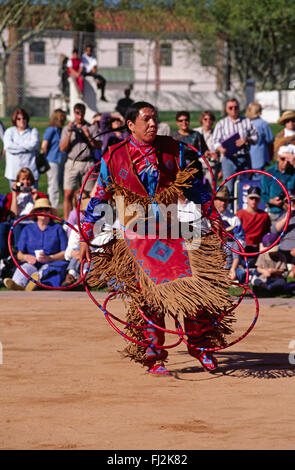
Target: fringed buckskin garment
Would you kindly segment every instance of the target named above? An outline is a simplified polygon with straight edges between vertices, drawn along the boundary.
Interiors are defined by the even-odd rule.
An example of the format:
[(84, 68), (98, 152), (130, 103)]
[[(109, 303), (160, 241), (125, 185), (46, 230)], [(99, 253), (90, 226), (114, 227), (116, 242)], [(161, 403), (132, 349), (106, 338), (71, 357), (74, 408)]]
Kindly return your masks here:
[[(111, 201), (119, 201), (116, 205), (124, 236), (120, 239), (114, 238), (101, 250), (92, 254), (93, 266), (86, 280), (91, 287), (101, 287), (107, 284), (126, 300), (128, 305), (127, 322), (138, 325), (147, 325), (139, 310), (141, 309), (151, 321), (161, 326), (165, 325), (165, 315), (171, 314), (184, 317), (184, 324), (189, 344), (188, 350), (191, 355), (200, 359), (200, 351), (194, 348), (218, 347), (225, 345), (225, 336), (232, 333), (231, 325), (234, 319), (230, 312), (233, 304), (227, 289), (231, 284), (225, 267), (226, 259), (219, 237), (209, 230), (200, 235), (200, 239), (191, 241), (172, 237), (169, 231), (167, 237), (161, 238), (159, 221), (155, 223), (155, 237), (149, 237), (146, 231), (151, 211), (157, 221), (157, 215), (162, 205), (169, 206), (184, 197), (201, 206), (203, 216), (212, 221), (220, 217), (211, 204), (211, 198), (198, 178), (196, 168), (185, 167), (183, 155), (183, 145), (169, 137), (157, 136), (153, 145), (146, 145), (136, 142), (132, 136), (123, 142), (110, 147), (102, 159), (95, 197), (89, 203), (82, 228), (83, 234), (88, 240), (92, 240), (94, 223), (99, 220), (98, 212), (99, 204)], [(126, 334), (141, 342), (148, 340), (150, 346), (144, 347), (131, 342), (126, 345), (125, 353), (132, 359), (150, 367), (158, 361), (167, 360), (167, 351), (153, 347), (164, 343), (164, 333), (157, 328), (139, 329), (126, 326)], [(131, 204), (140, 204), (144, 209), (144, 214), (136, 218), (131, 210), (130, 216), (126, 208)], [(214, 327), (214, 323), (223, 312), (229, 312)]]

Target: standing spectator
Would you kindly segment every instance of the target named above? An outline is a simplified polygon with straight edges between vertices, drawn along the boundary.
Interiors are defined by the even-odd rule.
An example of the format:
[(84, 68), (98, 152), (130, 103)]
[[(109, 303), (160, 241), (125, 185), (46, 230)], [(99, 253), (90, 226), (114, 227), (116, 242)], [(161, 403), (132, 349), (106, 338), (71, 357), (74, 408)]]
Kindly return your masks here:
[(49, 127), (44, 131), (43, 140), (41, 146), (41, 150), (47, 157), (50, 167), (51, 168), (47, 171), (48, 189), (48, 193), (51, 204), (54, 208), (58, 208), (59, 200), (59, 185), (61, 169), (62, 153), (59, 148), (61, 132), (66, 120), (66, 113), (61, 109), (57, 109), (52, 112)]
[[(47, 196), (43, 193), (34, 188), (34, 178), (30, 169), (26, 168), (23, 168), (18, 172), (16, 180), (12, 185), (12, 192), (7, 194), (4, 201), (3, 213), (3, 217), (11, 223), (23, 216), (29, 214), (33, 208), (36, 200), (40, 198), (47, 198)], [(32, 222), (30, 218), (26, 218), (15, 226), (13, 233), (14, 244), (16, 248), (22, 230), (27, 224)]]
[(68, 98), (69, 96), (69, 88), (68, 71), (67, 64), (69, 59), (66, 55), (62, 54), (60, 54), (59, 59), (59, 65), (58, 74), (60, 78), (59, 82), (58, 87), (64, 96), (64, 97)]
[[(200, 116), (200, 120), (201, 126), (193, 129), (203, 135), (205, 141), (209, 151), (206, 156), (209, 163), (212, 169), (214, 176), (214, 180), (216, 184), (221, 169), (220, 156), (216, 151), (214, 146), (213, 137), (213, 125), (215, 121), (215, 115), (210, 111), (203, 111)], [(202, 160), (203, 172), (207, 181), (210, 183), (211, 181), (211, 175), (207, 167), (206, 163)]]
[(285, 110), (280, 117), (277, 122), (284, 127), (275, 137), (274, 146), (274, 154), (276, 160), (277, 158), (277, 154), (279, 147), (291, 144), (295, 146), (295, 112), (291, 110)]
[(40, 139), (38, 131), (36, 128), (32, 128), (28, 125), (29, 121), (29, 114), (22, 108), (18, 108), (13, 111), (11, 120), (13, 125), (6, 130), (3, 138), (6, 161), (5, 176), (9, 181), (11, 189), (14, 181), (16, 181), (18, 171), (22, 168), (26, 167), (32, 171), (34, 178), (36, 187), (38, 186), (39, 174), (36, 163), (36, 155), (39, 150), (40, 144)]
[(77, 85), (79, 94), (79, 98), (82, 99), (83, 95), (84, 84), (83, 71), (83, 66), (82, 59), (80, 59), (78, 53), (78, 49), (73, 49), (71, 60), (70, 58), (67, 63), (67, 67), (68, 75), (72, 77), (75, 81)]
[(134, 103), (134, 100), (130, 98), (131, 90), (130, 88), (126, 89), (125, 88), (124, 93), (125, 97), (118, 100), (117, 104), (115, 109), (125, 118), (125, 116), (129, 107)]
[(104, 134), (100, 136), (102, 144), (101, 150), (102, 156), (110, 145), (113, 145), (122, 141), (128, 136), (128, 132), (117, 131), (115, 130), (124, 125), (124, 120), (120, 114), (116, 113), (102, 113), (100, 121), (100, 132)]
[[(228, 208), (229, 202), (234, 199), (230, 196), (227, 186), (223, 186), (216, 194), (214, 201), (214, 205), (221, 217), (225, 231), (229, 233), (244, 246), (245, 242), (245, 235), (241, 220)], [(245, 269), (240, 266), (240, 256), (226, 247), (227, 255), (227, 264), (226, 266), (229, 270), (229, 276), (232, 281), (238, 279), (240, 283), (245, 283)], [(229, 237), (226, 241), (226, 245), (240, 252), (240, 246), (235, 242), (233, 238)]]
[[(202, 154), (206, 156), (208, 155), (208, 149), (203, 136), (198, 132), (190, 129), (190, 113), (187, 111), (179, 111), (176, 115), (176, 123), (179, 130), (171, 133), (172, 137), (177, 140), (191, 145), (195, 148)], [(193, 165), (199, 169), (198, 178), (203, 182), (204, 176), (203, 178), (202, 164), (199, 159), (199, 155), (194, 151), (185, 146), (184, 153), (186, 164), (193, 162)]]
[(97, 88), (101, 90), (101, 100), (107, 102), (105, 95), (106, 80), (105, 79), (102, 75), (98, 74), (97, 61), (96, 57), (93, 54), (93, 49), (92, 45), (88, 45), (87, 44), (85, 53), (82, 55), (83, 71), (83, 75), (86, 76), (91, 76), (96, 80)]
[(203, 136), (197, 131), (192, 130), (190, 127), (190, 113), (187, 111), (179, 111), (176, 115), (176, 122), (178, 129), (177, 131), (172, 133), (172, 137), (177, 140), (191, 145), (199, 150), (204, 155), (208, 150), (206, 143)]
[[(36, 281), (41, 280), (44, 284), (59, 288), (65, 277), (67, 263), (64, 259), (64, 255), (67, 244), (67, 237), (65, 232), (60, 224), (54, 223), (46, 213), (57, 215), (57, 211), (51, 207), (49, 200), (40, 198), (36, 200), (32, 213), (36, 215), (36, 222), (29, 224), (22, 230), (18, 243), (17, 259), (22, 263), (21, 268)], [(37, 286), (33, 281), (29, 281), (27, 277), (17, 268), (11, 280), (10, 278), (4, 279), (4, 284), (6, 288), (14, 290), (34, 290)], [(41, 212), (46, 215), (37, 215)]]
[[(277, 162), (272, 167), (268, 168), (267, 172), (274, 176), (277, 179), (292, 193), (295, 189), (295, 171), (294, 167), (295, 163), (294, 159), (294, 155), (290, 153), (289, 146), (282, 146), (278, 149)], [(268, 206), (268, 210), (271, 220), (274, 221), (282, 214), (283, 210), (284, 194), (280, 185), (272, 178), (262, 175), (261, 182), (261, 196), (264, 203)]]
[[(236, 215), (240, 218), (245, 234), (245, 239), (246, 245), (244, 249), (248, 253), (254, 253), (259, 251), (259, 244), (265, 234), (269, 232), (271, 224), (270, 218), (266, 212), (258, 208), (261, 192), (259, 187), (252, 186), (248, 189), (247, 200), (247, 207), (238, 211)], [(257, 257), (257, 256), (248, 258), (249, 263), (249, 267), (254, 267)]]
[[(97, 134), (96, 125), (90, 125), (84, 118), (86, 109), (84, 104), (78, 103), (74, 106), (74, 121), (65, 126), (62, 131), (60, 143), (60, 150), (67, 153), (67, 159), (64, 170), (64, 203), (63, 207), (65, 220), (67, 220), (72, 207), (72, 199), (75, 189), (81, 186), (83, 179), (95, 162), (94, 155), (95, 148), (100, 148), (101, 142), (96, 138)], [(91, 191), (94, 181), (88, 180), (84, 189)]]
[[(221, 161), (223, 177), (225, 179), (235, 173), (244, 170), (250, 169), (251, 165), (249, 151), (250, 153), (250, 145), (257, 143), (258, 136), (256, 128), (249, 118), (244, 117), (240, 115), (240, 108), (238, 100), (235, 98), (231, 98), (226, 101), (225, 110), (227, 116), (219, 121), (214, 128), (213, 139), (215, 149), (219, 151), (222, 157), (222, 161)], [(224, 147), (226, 139), (227, 139), (235, 134), (240, 135), (234, 143), (231, 150), (227, 149)], [(233, 178), (226, 183), (231, 196), (233, 195), (235, 178)]]
[(251, 167), (253, 169), (263, 170), (266, 165), (269, 164), (273, 157), (273, 143), (274, 139), (273, 134), (269, 125), (266, 121), (261, 118), (262, 106), (258, 103), (253, 102), (249, 104), (246, 113), (246, 117), (250, 119), (253, 123), (257, 130), (258, 134), (258, 139), (256, 143), (250, 147)]

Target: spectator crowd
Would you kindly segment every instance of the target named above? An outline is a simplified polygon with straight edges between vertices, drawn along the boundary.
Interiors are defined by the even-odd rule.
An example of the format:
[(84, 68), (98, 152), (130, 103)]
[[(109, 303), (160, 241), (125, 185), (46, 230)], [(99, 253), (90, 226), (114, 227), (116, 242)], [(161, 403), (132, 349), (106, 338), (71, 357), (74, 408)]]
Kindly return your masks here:
[[(287, 293), (295, 296), (295, 283), (287, 282), (287, 277), (295, 277), (295, 111), (285, 110), (278, 121), (283, 128), (275, 137), (268, 123), (261, 118), (262, 108), (259, 103), (250, 103), (244, 116), (240, 111), (240, 106), (237, 98), (229, 98), (225, 104), (224, 117), (218, 120), (212, 111), (208, 110), (201, 113), (199, 126), (191, 128), (191, 115), (186, 109), (176, 112), (174, 133), (167, 123), (159, 122), (158, 135), (168, 135), (185, 144), (184, 157), (188, 163), (198, 169), (199, 178), (210, 193), (224, 180), (214, 199), (214, 204), (223, 222), (225, 238), (226, 266), (231, 280), (244, 284), (248, 267), (254, 291), (276, 294)], [(10, 193), (0, 195), (0, 279), (6, 288), (16, 290), (33, 290), (39, 287), (36, 281), (52, 287), (71, 286), (80, 277), (79, 240), (71, 226), (78, 227), (77, 203), (84, 178), (95, 164), (99, 167), (101, 157), (109, 146), (122, 141), (129, 136), (124, 125), (127, 108), (134, 103), (130, 96), (131, 90), (127, 88), (113, 113), (94, 114), (91, 124), (85, 120), (85, 105), (77, 102), (73, 108), (74, 120), (66, 123), (66, 113), (61, 109), (54, 110), (41, 140), (38, 130), (29, 125), (30, 117), (25, 109), (19, 107), (13, 111), (11, 118), (12, 125), (6, 129), (0, 125), (5, 163), (5, 178), (9, 181)], [(101, 93), (101, 99), (105, 100), (105, 81), (99, 73), (89, 45), (81, 60), (76, 49), (67, 63), (68, 73), (76, 81), (82, 97), (83, 91), (83, 77), (89, 75), (93, 76)], [(95, 187), (95, 173), (90, 176), (81, 193), (79, 220), (83, 221), (83, 215)], [(277, 180), (285, 185), (291, 200), (291, 216), (288, 228), (284, 231), (288, 210), (286, 195)], [(8, 235), (14, 222), (12, 233), (12, 248), (21, 270), (12, 263), (8, 248)], [(37, 190), (41, 171), (46, 171), (47, 181), (47, 194)], [(237, 202), (238, 196), (237, 188), (241, 183), (244, 189), (242, 201)], [(280, 243), (267, 252), (259, 254), (275, 243), (281, 234)], [(234, 251), (241, 251), (241, 247), (250, 255), (247, 259)], [(41, 170), (40, 159), (46, 160), (45, 170)], [(248, 168), (261, 172), (243, 174)], [(63, 219), (63, 224), (55, 222), (57, 215)], [(274, 178), (262, 174), (265, 168)]]

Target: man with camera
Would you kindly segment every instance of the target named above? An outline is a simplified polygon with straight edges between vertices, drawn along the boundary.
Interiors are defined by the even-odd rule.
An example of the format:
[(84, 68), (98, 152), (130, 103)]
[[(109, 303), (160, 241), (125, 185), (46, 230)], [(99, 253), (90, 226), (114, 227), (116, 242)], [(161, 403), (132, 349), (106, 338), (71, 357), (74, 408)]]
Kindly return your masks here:
[[(85, 176), (90, 169), (95, 164), (94, 153), (95, 149), (100, 148), (101, 144), (97, 137), (97, 127), (88, 123), (85, 119), (85, 105), (81, 103), (77, 103), (74, 107), (74, 121), (65, 126), (62, 131), (60, 143), (60, 150), (67, 153), (67, 160), (64, 169), (64, 201), (63, 208), (65, 221), (67, 219), (72, 208), (72, 200), (74, 191), (80, 187)], [(85, 186), (86, 191), (91, 191), (94, 181), (88, 180)]]

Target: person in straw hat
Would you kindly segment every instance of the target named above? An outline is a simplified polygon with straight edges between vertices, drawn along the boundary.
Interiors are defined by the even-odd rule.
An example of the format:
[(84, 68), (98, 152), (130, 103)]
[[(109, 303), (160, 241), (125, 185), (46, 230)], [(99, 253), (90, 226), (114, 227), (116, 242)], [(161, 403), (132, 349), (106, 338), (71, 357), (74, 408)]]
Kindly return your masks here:
[(263, 170), (265, 166), (272, 160), (273, 156), (273, 145), (274, 139), (273, 134), (269, 125), (265, 120), (261, 118), (262, 110), (262, 106), (256, 102), (249, 103), (245, 116), (251, 120), (257, 130), (258, 134), (258, 138), (257, 142), (250, 147), (251, 168), (254, 169)]
[(277, 123), (285, 127), (275, 136), (274, 145), (274, 156), (277, 160), (277, 154), (280, 147), (291, 144), (294, 145), (295, 143), (295, 112), (291, 110), (285, 110), (282, 114), (278, 120)]
[[(45, 284), (55, 287), (60, 286), (66, 274), (66, 269), (67, 263), (64, 259), (64, 254), (67, 244), (67, 236), (61, 225), (55, 223), (49, 216), (49, 214), (56, 216), (58, 215), (57, 210), (53, 208), (47, 198), (40, 198), (35, 201), (34, 207), (31, 212), (35, 219), (34, 223), (28, 225), (22, 230), (17, 247), (17, 258), (20, 263), (23, 270), (36, 281), (40, 281)], [(38, 286), (32, 281), (31, 281), (17, 268), (12, 278), (4, 278), (4, 284), (6, 288), (14, 290), (25, 290), (29, 291), (33, 290)]]

